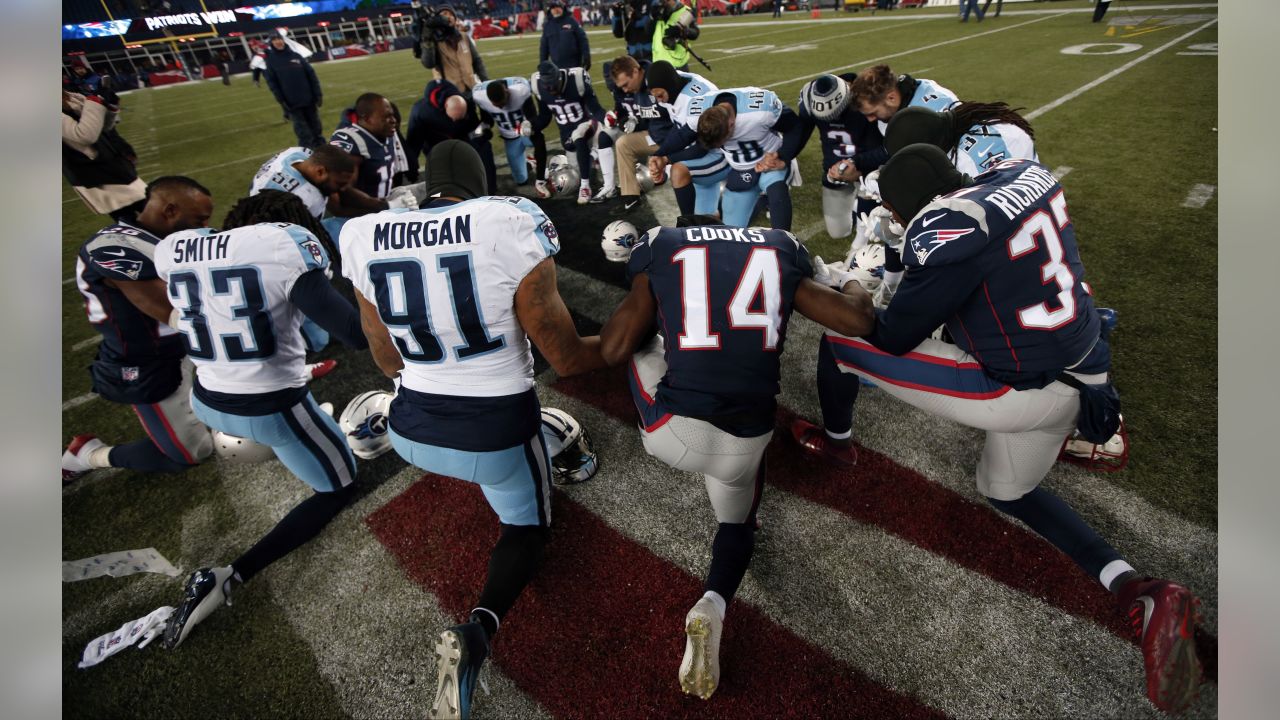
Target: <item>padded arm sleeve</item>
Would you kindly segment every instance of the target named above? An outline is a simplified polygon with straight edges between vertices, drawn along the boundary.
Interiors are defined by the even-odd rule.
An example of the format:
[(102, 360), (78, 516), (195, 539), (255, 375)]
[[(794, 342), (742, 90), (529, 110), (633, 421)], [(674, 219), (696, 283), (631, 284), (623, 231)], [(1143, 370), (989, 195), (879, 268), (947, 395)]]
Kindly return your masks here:
[(289, 296), (290, 301), (307, 316), (346, 345), (356, 349), (366, 349), (369, 344), (362, 331), (359, 313), (349, 302), (336, 291), (325, 276), (322, 268), (304, 272), (295, 282)]

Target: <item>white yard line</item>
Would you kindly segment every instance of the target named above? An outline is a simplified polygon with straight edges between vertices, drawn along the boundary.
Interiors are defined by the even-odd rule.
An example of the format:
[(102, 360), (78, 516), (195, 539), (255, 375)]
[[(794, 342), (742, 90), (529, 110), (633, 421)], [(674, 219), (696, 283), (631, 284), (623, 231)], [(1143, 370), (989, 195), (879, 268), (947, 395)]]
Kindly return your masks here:
[(1025, 115), (1026, 120), (1031, 121), (1121, 74), (1142, 62), (1218, 23), (1219, 19), (1215, 18), (1167, 43), (1117, 68), (1057, 99)]
[(64, 412), (70, 409), (86, 403), (100, 397), (95, 393), (91, 392), (71, 399), (63, 403), (62, 408)]
[(896, 53), (876, 57), (821, 71), (818, 71), (794, 78), (762, 86), (768, 88), (776, 87), (810, 79), (819, 74), (826, 73), (834, 74), (850, 69), (863, 67), (871, 63), (909, 55), (982, 37), (1011, 30), (1067, 14), (1066, 12), (1060, 11), (1017, 24), (1002, 27), (988, 31), (965, 36), (927, 45)]
[(1063, 165), (1053, 169), (1052, 173), (1056, 179), (1060, 180), (1075, 169), (1070, 166)]
[(72, 351), (77, 351), (99, 344), (101, 341), (101, 336), (94, 336), (76, 343), (72, 347)]
[(1191, 189), (1183, 203), (1182, 207), (1197, 209), (1203, 208), (1213, 196), (1216, 189), (1214, 185), (1202, 184), (1196, 184)]

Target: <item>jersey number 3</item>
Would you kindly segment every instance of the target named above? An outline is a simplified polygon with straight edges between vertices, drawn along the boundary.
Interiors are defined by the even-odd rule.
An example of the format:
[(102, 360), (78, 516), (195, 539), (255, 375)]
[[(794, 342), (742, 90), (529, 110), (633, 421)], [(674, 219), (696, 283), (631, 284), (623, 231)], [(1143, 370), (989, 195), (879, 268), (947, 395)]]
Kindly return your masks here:
[[(726, 309), (729, 329), (758, 329), (762, 331), (764, 350), (776, 351), (781, 335), (781, 273), (776, 249), (755, 247), (750, 254)], [(688, 246), (675, 253), (671, 259), (681, 265), (681, 288), (683, 315), (683, 330), (676, 339), (680, 350), (705, 350), (721, 348), (719, 333), (712, 331), (708, 262), (708, 246)]]
[(1049, 304), (1044, 302), (1018, 309), (1017, 316), (1023, 328), (1055, 330), (1072, 321), (1076, 315), (1076, 305), (1073, 293), (1075, 278), (1066, 261), (1060, 232), (1069, 222), (1064, 195), (1060, 192), (1049, 201), (1054, 217), (1042, 210), (1031, 215), (1008, 241), (1008, 252), (1011, 260), (1015, 260), (1036, 250), (1038, 246), (1037, 236), (1043, 240), (1048, 259), (1041, 267), (1042, 283), (1055, 282), (1059, 290), (1056, 297), (1059, 308), (1050, 309)]

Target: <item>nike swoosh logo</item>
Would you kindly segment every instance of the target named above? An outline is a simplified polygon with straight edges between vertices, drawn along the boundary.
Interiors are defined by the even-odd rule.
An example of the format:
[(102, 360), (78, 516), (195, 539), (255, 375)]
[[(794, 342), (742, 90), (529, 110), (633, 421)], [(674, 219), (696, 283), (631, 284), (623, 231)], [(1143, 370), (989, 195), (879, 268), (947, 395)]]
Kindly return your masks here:
[(116, 252), (114, 252), (103, 250), (102, 254), (106, 255), (123, 257), (126, 254), (124, 250), (120, 250)]
[(1153, 598), (1146, 596), (1142, 596), (1137, 599), (1144, 605), (1144, 613), (1142, 630), (1144, 635), (1153, 613), (1155, 607), (1155, 603)]
[(922, 219), (921, 223), (922, 227), (927, 227), (935, 221), (945, 216), (946, 215), (940, 215), (929, 218)]

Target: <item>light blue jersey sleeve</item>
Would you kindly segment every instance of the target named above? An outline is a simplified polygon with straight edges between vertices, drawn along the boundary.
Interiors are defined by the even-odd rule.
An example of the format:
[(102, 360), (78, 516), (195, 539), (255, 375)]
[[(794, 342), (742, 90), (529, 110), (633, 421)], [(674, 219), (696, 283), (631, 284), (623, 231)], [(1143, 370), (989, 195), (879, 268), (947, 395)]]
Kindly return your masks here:
[(556, 255), (560, 248), (558, 233), (553, 223), (537, 204), (526, 198), (520, 198), (514, 204), (515, 208), (529, 216), (533, 224), (533, 232), (540, 245), (542, 254), (539, 260)]
[(908, 106), (924, 107), (939, 113), (959, 101), (957, 96), (948, 89), (931, 80), (921, 79), (915, 92)]
[(318, 269), (325, 269), (329, 266), (330, 260), (326, 251), (316, 236), (309, 231), (297, 225), (286, 223), (276, 223), (277, 227), (285, 231), (295, 246), (302, 262), (302, 272)]

